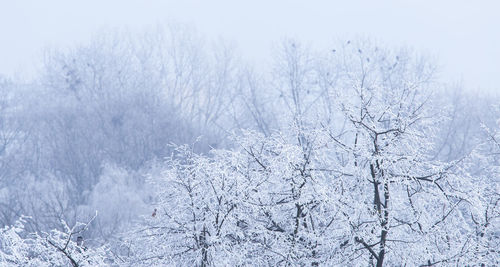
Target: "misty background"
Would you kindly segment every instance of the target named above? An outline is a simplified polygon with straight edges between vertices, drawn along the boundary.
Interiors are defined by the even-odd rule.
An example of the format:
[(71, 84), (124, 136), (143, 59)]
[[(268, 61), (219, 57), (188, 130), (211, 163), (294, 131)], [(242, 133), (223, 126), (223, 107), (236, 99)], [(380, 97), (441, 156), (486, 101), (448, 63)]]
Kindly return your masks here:
[(409, 46), (436, 57), (439, 65), (439, 76), (448, 82), (460, 81), (470, 90), (495, 90), (499, 82), (498, 71), (500, 59), (500, 52), (497, 47), (500, 43), (500, 19), (496, 12), (500, 7), (498, 1), (488, 0), (476, 2), (466, 1), (385, 1), (375, 2), (354, 0), (346, 2), (330, 1), (263, 1), (241, 2), (217, 0), (213, 1), (84, 1), (64, 1), (60, 0), (34, 1), (2, 1), (0, 12), (0, 29), (3, 48), (0, 53), (0, 73), (33, 77), (40, 64), (43, 49), (49, 47), (63, 48), (90, 40), (92, 36), (106, 29), (126, 28), (134, 31), (138, 31), (173, 21), (190, 25), (210, 39), (223, 39), (235, 45), (240, 53), (254, 64), (270, 64), (271, 48), (284, 37), (298, 38), (307, 44), (322, 48), (328, 47), (337, 38), (351, 38), (355, 36), (363, 36), (375, 39), (391, 46)]

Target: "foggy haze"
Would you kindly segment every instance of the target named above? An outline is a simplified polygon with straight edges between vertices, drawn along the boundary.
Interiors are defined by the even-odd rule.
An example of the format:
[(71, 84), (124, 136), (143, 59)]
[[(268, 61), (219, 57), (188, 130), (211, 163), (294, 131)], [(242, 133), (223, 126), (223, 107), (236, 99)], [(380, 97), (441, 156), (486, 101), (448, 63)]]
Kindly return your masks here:
[(210, 38), (221, 38), (234, 43), (241, 53), (256, 64), (269, 63), (270, 48), (285, 37), (299, 38), (303, 41), (322, 48), (331, 46), (336, 38), (352, 38), (361, 36), (375, 39), (392, 46), (408, 46), (427, 53), (437, 58), (442, 77), (448, 82), (463, 82), (468, 89), (498, 90), (500, 62), (500, 18), (497, 13), (500, 8), (500, 3), (494, 0), (478, 1), (398, 1), (394, 0), (374, 2), (357, 0), (340, 2), (334, 1), (255, 1), (247, 2), (223, 0), (207, 1), (120, 1), (116, 0), (104, 1), (23, 0), (19, 1), (2, 1), (0, 12), (0, 29), (2, 44), (0, 55), (0, 73), (9, 74), (19, 73), (32, 77), (42, 55), (41, 51), (48, 46), (65, 47), (90, 40), (91, 36), (103, 29), (126, 28), (139, 31), (145, 28), (174, 21), (191, 25)]
[(0, 267), (108, 266), (500, 266), (500, 64), (499, 4), (494, 1), (290, 1), (60, 1), (1, 1), (0, 8), (0, 261)]

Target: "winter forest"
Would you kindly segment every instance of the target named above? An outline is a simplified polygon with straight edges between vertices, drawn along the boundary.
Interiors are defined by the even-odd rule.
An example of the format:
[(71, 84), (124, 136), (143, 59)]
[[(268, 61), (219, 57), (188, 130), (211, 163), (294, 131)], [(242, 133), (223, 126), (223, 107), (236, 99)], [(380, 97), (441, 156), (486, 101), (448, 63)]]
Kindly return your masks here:
[(128, 31), (111, 31), (95, 35), (92, 40), (61, 49), (47, 49), (35, 79), (28, 81), (0, 75), (0, 266), (496, 266), (500, 265), (500, 94), (493, 92), (476, 92), (439, 79), (439, 62), (416, 49), (386, 45), (382, 42), (360, 37), (338, 40), (327, 49), (314, 49), (299, 39), (285, 38), (275, 46), (269, 66), (260, 67), (245, 61), (231, 45), (208, 39), (201, 33), (179, 23), (135, 33)]

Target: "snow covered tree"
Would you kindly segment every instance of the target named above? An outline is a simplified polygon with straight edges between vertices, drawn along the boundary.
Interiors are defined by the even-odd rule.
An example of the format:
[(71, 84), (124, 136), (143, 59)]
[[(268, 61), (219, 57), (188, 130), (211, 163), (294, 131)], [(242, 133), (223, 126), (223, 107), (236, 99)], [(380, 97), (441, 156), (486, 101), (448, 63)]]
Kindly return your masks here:
[[(196, 266), (206, 266), (212, 263), (224, 264), (243, 264), (234, 258), (239, 256), (235, 251), (241, 237), (238, 228), (239, 223), (237, 210), (243, 208), (240, 204), (245, 184), (235, 172), (235, 159), (230, 151), (223, 151), (214, 154), (214, 159), (197, 155), (186, 146), (181, 146), (167, 163), (168, 169), (152, 179), (152, 184), (156, 190), (156, 204), (152, 215), (145, 219), (145, 224), (129, 235), (130, 250), (131, 256), (129, 260), (135, 264), (175, 265), (180, 262), (187, 265)], [(146, 245), (148, 249), (141, 249)]]
[[(150, 33), (139, 39), (120, 36), (104, 37), (68, 53), (56, 53), (49, 56), (43, 79), (46, 88), (30, 90), (31, 100), (21, 97), (29, 109), (23, 109), (0, 101), (3, 141), (6, 154), (0, 153), (0, 202), (2, 222), (8, 225), (23, 212), (32, 215), (0, 230), (0, 266), (84, 266), (107, 265), (139, 266), (174, 265), (201, 266), (373, 266), (498, 265), (500, 257), (499, 132), (489, 108), (463, 104), (467, 96), (456, 96), (456, 100), (438, 99), (433, 67), (426, 59), (406, 49), (389, 51), (364, 41), (347, 41), (324, 53), (314, 53), (294, 40), (285, 40), (270, 73), (257, 73), (235, 66), (229, 48), (207, 54), (195, 36), (181, 31)], [(67, 226), (94, 209), (104, 210), (105, 215), (90, 223)], [(165, 149), (168, 142), (189, 143), (200, 133), (209, 136), (194, 145), (176, 145)], [(483, 129), (478, 128), (472, 114), (488, 114)], [(93, 244), (86, 244), (79, 236), (83, 231), (89, 236), (101, 238)], [(223, 143), (227, 149), (208, 149), (207, 139), (214, 147)], [(16, 122), (20, 117), (32, 122), (27, 126)], [(455, 109), (444, 108), (448, 100)], [(34, 152), (19, 157), (17, 152)], [(156, 163), (169, 154), (164, 163)]]
[[(391, 265), (494, 264), (499, 259), (494, 247), (497, 241), (498, 195), (484, 175), (475, 175), (468, 166), (478, 157), (469, 155), (450, 162), (440, 162), (432, 156), (434, 138), (442, 116), (433, 107), (433, 69), (426, 60), (406, 50), (390, 52), (369, 44), (349, 42), (332, 55), (326, 56), (316, 71), (308, 70), (307, 83), (292, 70), (300, 70), (300, 61), (294, 57), (286, 58), (295, 64), (284, 64), (291, 68), (282, 75), (290, 75), (289, 86), (291, 103), (281, 107), (288, 108), (288, 126), (275, 133), (248, 132), (236, 138), (232, 150), (214, 150), (209, 157), (196, 155), (184, 147), (167, 163), (168, 167), (164, 174), (151, 176), (151, 180), (157, 189), (157, 211), (130, 239), (134, 262), (144, 264), (185, 262), (196, 265), (341, 265), (345, 264), (377, 266)], [(305, 100), (296, 94), (306, 93), (308, 84), (316, 87)], [(330, 98), (328, 102), (315, 101), (314, 94)], [(145, 244), (153, 244), (147, 252), (138, 249)], [(288, 55), (294, 55), (297, 45), (293, 43)], [(315, 76), (318, 82), (310, 82)], [(305, 106), (304, 101), (312, 100)]]
[(351, 233), (351, 238), (347, 239), (342, 251), (345, 260), (359, 264), (367, 262), (376, 266), (405, 263), (413, 265), (459, 260), (463, 253), (462, 248), (466, 241), (462, 232), (467, 230), (467, 224), (460, 210), (469, 197), (465, 178), (453, 176), (450, 171), (457, 162), (446, 164), (430, 160), (428, 151), (432, 148), (432, 139), (440, 114), (429, 113), (429, 102), (431, 98), (430, 84), (433, 70), (427, 62), (405, 51), (391, 53), (374, 46), (348, 42), (339, 53), (333, 56), (334, 67), (341, 70), (336, 79), (336, 83), (329, 90), (337, 99), (337, 109), (345, 123), (340, 131), (331, 126), (327, 128), (341, 160), (338, 164), (347, 175), (331, 181), (339, 187), (343, 187), (345, 197), (339, 222)]

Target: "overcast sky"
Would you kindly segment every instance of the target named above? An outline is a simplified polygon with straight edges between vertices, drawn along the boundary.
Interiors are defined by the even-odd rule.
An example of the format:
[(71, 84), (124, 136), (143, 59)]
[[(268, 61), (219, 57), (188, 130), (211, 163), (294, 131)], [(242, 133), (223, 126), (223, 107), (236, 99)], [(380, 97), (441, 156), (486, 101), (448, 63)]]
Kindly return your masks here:
[(218, 0), (194, 1), (190, 0), (164, 1), (87, 0), (83, 1), (59, 0), (0, 0), (0, 73), (11, 75), (17, 73), (33, 75), (43, 47), (49, 46), (64, 47), (89, 40), (91, 36), (103, 28), (126, 27), (135, 30), (172, 21), (190, 24), (209, 39), (221, 38), (234, 42), (242, 54), (258, 63), (268, 57), (272, 46), (285, 37), (294, 37), (314, 46), (324, 47), (335, 39), (356, 36), (370, 37), (385, 44), (397, 46), (405, 45), (436, 56), (441, 68), (441, 76), (445, 81), (460, 80), (470, 89), (481, 88), (500, 92), (500, 1), (469, 1), (453, 0), (411, 1), (396, 0), (386, 1), (307, 1), (263, 0), (241, 1)]

